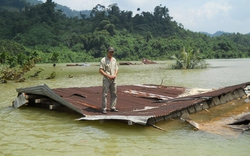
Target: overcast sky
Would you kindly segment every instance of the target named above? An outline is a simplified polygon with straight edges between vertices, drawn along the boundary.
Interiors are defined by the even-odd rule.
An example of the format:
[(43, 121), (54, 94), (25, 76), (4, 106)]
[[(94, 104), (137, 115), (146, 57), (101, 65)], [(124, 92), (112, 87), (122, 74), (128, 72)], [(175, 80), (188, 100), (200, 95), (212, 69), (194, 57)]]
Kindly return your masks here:
[[(141, 11), (147, 11), (153, 13), (155, 7), (160, 5), (165, 6), (169, 9), (169, 14), (177, 23), (181, 23), (184, 27), (186, 29), (197, 32), (207, 32), (212, 34), (217, 31), (221, 31), (233, 33), (237, 33), (238, 32), (243, 34), (250, 33), (250, 0), (53, 0), (55, 3), (67, 6), (73, 10), (91, 10), (98, 4), (104, 5), (105, 7), (116, 2), (121, 11), (122, 10), (132, 11), (134, 16), (137, 12), (137, 8), (140, 8)], [(44, 2), (47, 0), (41, 0)]]

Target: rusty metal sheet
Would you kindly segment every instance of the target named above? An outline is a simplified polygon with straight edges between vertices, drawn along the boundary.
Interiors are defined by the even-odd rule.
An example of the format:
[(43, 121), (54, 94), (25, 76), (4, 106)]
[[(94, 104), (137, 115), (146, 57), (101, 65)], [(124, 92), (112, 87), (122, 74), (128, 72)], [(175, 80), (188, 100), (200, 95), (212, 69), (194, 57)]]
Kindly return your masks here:
[[(182, 87), (171, 86), (153, 85), (130, 85), (118, 86), (117, 90), (118, 97), (117, 104), (117, 108), (120, 112), (110, 112), (109, 110), (107, 114), (101, 114), (102, 86), (86, 87), (58, 88), (52, 89), (51, 90), (45, 85), (46, 90), (40, 87), (38, 88), (43, 91), (38, 91), (39, 94), (43, 94), (60, 103), (85, 116), (79, 119), (82, 120), (97, 120), (106, 119), (125, 120), (134, 122), (140, 124), (146, 125), (149, 120), (165, 116), (189, 107), (196, 104), (209, 99), (213, 97), (220, 96), (233, 91), (240, 88), (245, 88), (250, 82), (237, 85), (231, 86), (208, 92), (196, 95), (192, 95), (184, 97), (178, 97), (185, 92), (186, 88)], [(26, 88), (24, 89), (17, 89), (19, 94), (28, 92), (31, 88)], [(32, 91), (35, 93), (35, 87), (32, 87)], [(49, 95), (53, 93), (53, 96)], [(108, 102), (109, 104), (109, 97)]]
[[(112, 115), (116, 115), (118, 114), (124, 116), (151, 116), (155, 115), (151, 112), (153, 109), (157, 109), (163, 104), (159, 103), (155, 103), (156, 100), (171, 99), (176, 97), (181, 94), (185, 92), (185, 88), (181, 87), (164, 86), (150, 85), (129, 85), (125, 86), (118, 86), (118, 90), (117, 92), (118, 96), (117, 105), (117, 109), (119, 109), (119, 112), (108, 112), (107, 116)], [(101, 110), (101, 105), (102, 89), (101, 85), (96, 87), (88, 87), (62, 88), (52, 89), (53, 91), (64, 99), (80, 109), (85, 116), (94, 115), (102, 115)], [(108, 102), (109, 104), (109, 97)]]

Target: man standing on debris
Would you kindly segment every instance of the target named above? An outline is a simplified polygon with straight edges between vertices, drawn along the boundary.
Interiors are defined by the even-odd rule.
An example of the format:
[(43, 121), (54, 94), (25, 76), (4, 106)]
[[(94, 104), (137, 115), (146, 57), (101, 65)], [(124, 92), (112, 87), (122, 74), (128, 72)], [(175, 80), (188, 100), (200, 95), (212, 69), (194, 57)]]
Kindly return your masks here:
[(102, 112), (103, 114), (107, 114), (107, 96), (109, 89), (110, 91), (110, 108), (112, 112), (118, 112), (117, 108), (116, 110), (117, 94), (116, 77), (118, 73), (118, 66), (116, 60), (113, 56), (114, 52), (114, 48), (113, 47), (109, 47), (107, 51), (107, 56), (102, 58), (100, 62), (100, 66), (99, 71), (103, 76), (103, 80), (102, 99)]

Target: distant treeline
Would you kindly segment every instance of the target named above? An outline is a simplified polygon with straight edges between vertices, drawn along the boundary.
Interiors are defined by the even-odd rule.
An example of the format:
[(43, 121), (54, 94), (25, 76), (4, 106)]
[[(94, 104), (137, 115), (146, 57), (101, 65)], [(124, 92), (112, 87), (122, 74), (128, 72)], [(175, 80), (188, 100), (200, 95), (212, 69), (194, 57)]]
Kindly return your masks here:
[(64, 14), (62, 10), (55, 9), (56, 5), (52, 0), (48, 0), (44, 3), (33, 6), (28, 3), (24, 0), (0, 0), (0, 11), (0, 47), (1, 63), (8, 63), (12, 58), (12, 62), (16, 60), (20, 65), (21, 60), (30, 59), (30, 57), (39, 56), (42, 63), (53, 62), (78, 62), (97, 61), (105, 55), (108, 46), (112, 46), (116, 48), (115, 57), (119, 60), (140, 60), (144, 58), (155, 60), (161, 60), (168, 59), (172, 56), (178, 54), (184, 47), (187, 49), (199, 50), (201, 55), (204, 59), (221, 58), (241, 58), (250, 57), (250, 35), (244, 35), (239, 33), (225, 34), (217, 37), (213, 37), (203, 34), (186, 30), (182, 24), (176, 22), (169, 14), (169, 9), (165, 6), (156, 6), (153, 13), (143, 11), (139, 14), (135, 14), (131, 11), (125, 11), (120, 9), (116, 3), (111, 4), (107, 7), (99, 4), (92, 9), (89, 16), (83, 13), (78, 17), (69, 17)]

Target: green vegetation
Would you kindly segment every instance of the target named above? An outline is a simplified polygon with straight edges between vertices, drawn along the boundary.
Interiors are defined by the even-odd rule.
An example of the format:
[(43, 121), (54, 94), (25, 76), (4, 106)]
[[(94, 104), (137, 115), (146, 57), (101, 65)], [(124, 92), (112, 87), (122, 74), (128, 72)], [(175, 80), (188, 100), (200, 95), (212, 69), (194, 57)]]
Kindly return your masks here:
[(38, 77), (41, 72), (45, 70), (42, 68), (38, 68), (40, 69), (36, 70), (34, 74), (28, 76), (28, 78), (31, 78)]
[(173, 67), (171, 68), (176, 69), (192, 69), (201, 68), (205, 68), (209, 65), (205, 62), (205, 60), (200, 57), (200, 52), (198, 49), (195, 53), (192, 49), (187, 52), (186, 53), (185, 46), (178, 56), (173, 55), (172, 58), (173, 59), (177, 62), (171, 66)]
[[(39, 63), (80, 62), (89, 62), (98, 61), (105, 55), (107, 46), (114, 46), (116, 50), (115, 57), (120, 61), (137, 61), (146, 58), (153, 60), (163, 60), (170, 59), (172, 55), (177, 59), (180, 51), (184, 46), (188, 49), (199, 49), (199, 56), (204, 59), (235, 58), (243, 58), (250, 57), (250, 35), (245, 35), (237, 33), (226, 34), (216, 37), (211, 37), (207, 35), (186, 30), (182, 24), (176, 22), (169, 14), (169, 9), (165, 6), (156, 6), (153, 13), (143, 11), (135, 14), (131, 11), (125, 11), (120, 9), (116, 3), (112, 4), (107, 7), (99, 4), (92, 9), (89, 16), (82, 13), (81, 18), (77, 17), (68, 17), (60, 10), (55, 9), (57, 4), (49, 0), (44, 3), (39, 3), (33, 6), (28, 3), (24, 0), (4, 0), (0, 2), (0, 62), (2, 67), (11, 68), (18, 66), (23, 66), (24, 63), (35, 58), (40, 58)], [(181, 68), (192, 68), (197, 62), (185, 62)], [(192, 51), (188, 51), (188, 55), (194, 55)]]
[(57, 74), (54, 70), (50, 75), (50, 76), (45, 79), (54, 79), (56, 76)]
[[(3, 83), (7, 83), (8, 79), (9, 80), (17, 82), (21, 82), (25, 81), (25, 79), (24, 74), (28, 72), (34, 67), (35, 67), (35, 63), (39, 61), (39, 58), (34, 58), (30, 60), (26, 60), (21, 66), (11, 67), (7, 66), (3, 66), (0, 70), (0, 81)], [(39, 71), (35, 73), (37, 74), (41, 73)], [(35, 74), (34, 75), (35, 77)]]

